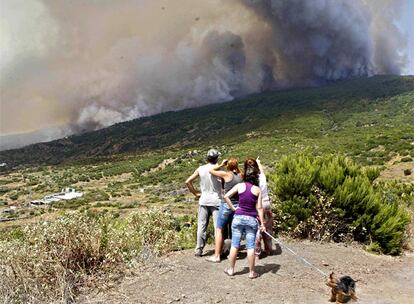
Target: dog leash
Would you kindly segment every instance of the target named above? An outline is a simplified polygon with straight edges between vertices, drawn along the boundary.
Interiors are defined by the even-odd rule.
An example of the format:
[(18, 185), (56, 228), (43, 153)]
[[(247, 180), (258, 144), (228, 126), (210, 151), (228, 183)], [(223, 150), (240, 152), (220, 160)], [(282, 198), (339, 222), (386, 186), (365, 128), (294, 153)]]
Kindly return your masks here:
[(281, 245), (283, 247), (288, 250), (291, 254), (304, 263), (317, 271), (325, 277), (329, 276), (323, 271), (317, 267), (315, 266), (304, 258), (299, 255), (294, 251), (287, 246), (279, 240), (274, 237), (269, 233), (266, 231), (263, 232), (265, 233), (275, 241)]

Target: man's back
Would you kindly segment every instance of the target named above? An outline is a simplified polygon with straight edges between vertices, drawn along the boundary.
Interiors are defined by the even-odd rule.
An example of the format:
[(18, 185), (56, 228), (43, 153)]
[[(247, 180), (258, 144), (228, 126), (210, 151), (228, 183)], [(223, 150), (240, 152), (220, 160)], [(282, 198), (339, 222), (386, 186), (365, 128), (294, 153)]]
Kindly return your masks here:
[(219, 206), (222, 199), (221, 185), (221, 181), (219, 178), (212, 176), (209, 172), (214, 165), (210, 163), (199, 167), (198, 172), (199, 170), (200, 181), (201, 195), (199, 201), (199, 205), (212, 206)]

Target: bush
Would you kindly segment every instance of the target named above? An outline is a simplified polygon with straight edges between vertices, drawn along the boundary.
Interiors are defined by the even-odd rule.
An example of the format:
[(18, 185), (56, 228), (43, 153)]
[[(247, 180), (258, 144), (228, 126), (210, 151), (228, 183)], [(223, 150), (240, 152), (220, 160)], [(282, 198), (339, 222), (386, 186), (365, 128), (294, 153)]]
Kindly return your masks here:
[(9, 194), (9, 198), (12, 200), (17, 200), (19, 197), (19, 193), (17, 191), (13, 191), (13, 192)]
[[(197, 221), (196, 217), (187, 215), (185, 215), (176, 219), (176, 227), (177, 225), (179, 231), (178, 236), (179, 242), (178, 240), (179, 249), (185, 249), (194, 248), (196, 245), (197, 225)], [(208, 230), (207, 235), (209, 235), (209, 231)]]
[(0, 195), (2, 195), (10, 191), (11, 190), (7, 187), (2, 187), (4, 186), (0, 187)]
[(120, 209), (128, 209), (137, 208), (141, 206), (141, 203), (136, 201), (132, 202), (131, 202), (124, 204), (119, 204), (116, 206)]
[(176, 219), (169, 213), (156, 209), (142, 213), (135, 213), (123, 220), (106, 212), (100, 213), (90, 211), (69, 213), (52, 222), (44, 222), (20, 228), (1, 234), (0, 241), (0, 292), (4, 302), (30, 303), (35, 302), (72, 302), (82, 285), (93, 286), (119, 272), (123, 271), (133, 259), (139, 258), (144, 249), (158, 255), (162, 254), (180, 247), (178, 233), (180, 229)]
[(380, 183), (376, 183), (375, 187), (376, 187), (378, 191), (381, 191), (385, 200), (390, 203), (397, 201), (404, 202), (408, 206), (414, 203), (414, 184), (410, 183), (401, 183), (395, 180), (391, 181), (381, 181)]
[[(194, 216), (185, 215), (176, 218), (176, 225), (178, 232), (178, 249), (187, 249), (196, 247), (197, 225), (197, 218)], [(208, 244), (212, 244), (214, 240), (214, 225), (212, 220), (210, 220), (207, 228), (206, 235), (206, 239)]]
[(401, 249), (403, 237), (405, 232), (406, 226), (410, 219), (404, 209), (399, 207), (396, 203), (393, 204), (382, 204), (381, 208), (375, 216), (371, 222), (372, 240), (379, 245), (383, 252), (390, 254), (399, 254)]
[(13, 239), (1, 243), (0, 250), (1, 293), (9, 298), (10, 302), (39, 302), (59, 297), (63, 300), (68, 301), (73, 300), (75, 293), (87, 274), (93, 273), (110, 265), (110, 261), (116, 261), (120, 259), (118, 248), (104, 248), (101, 243), (102, 231), (99, 222), (81, 214), (74, 214), (60, 218), (52, 223), (42, 223), (24, 228), (22, 235), (19, 239)]
[(375, 242), (384, 253), (391, 254), (399, 254), (402, 245), (406, 226), (409, 222), (410, 218), (406, 211), (395, 202), (389, 202), (379, 190), (375, 188), (372, 183), (379, 173), (378, 169), (364, 169), (351, 161), (341, 156), (328, 155), (317, 157), (305, 154), (299, 154), (295, 156), (285, 157), (277, 166), (276, 172), (272, 177), (273, 182), (272, 186), (279, 202), (275, 205), (282, 211), (276, 211), (276, 220), (281, 222), (275, 226), (282, 230), (287, 231), (294, 236), (313, 239), (331, 239), (337, 241), (343, 240), (350, 235), (356, 240), (363, 242)]
[(380, 169), (377, 167), (368, 167), (367, 169), (366, 167), (365, 174), (366, 174), (368, 178), (371, 182), (378, 178), (380, 174)]
[(176, 237), (175, 220), (170, 212), (161, 212), (157, 209), (153, 209), (144, 213), (136, 213), (132, 218), (131, 224), (132, 226), (138, 234), (141, 241), (141, 246), (149, 248), (158, 255), (163, 254), (176, 248), (177, 239)]
[(109, 196), (105, 191), (97, 189), (98, 190), (94, 190), (88, 191), (90, 192), (85, 195), (89, 198), (89, 201), (105, 201), (109, 200), (110, 197)]

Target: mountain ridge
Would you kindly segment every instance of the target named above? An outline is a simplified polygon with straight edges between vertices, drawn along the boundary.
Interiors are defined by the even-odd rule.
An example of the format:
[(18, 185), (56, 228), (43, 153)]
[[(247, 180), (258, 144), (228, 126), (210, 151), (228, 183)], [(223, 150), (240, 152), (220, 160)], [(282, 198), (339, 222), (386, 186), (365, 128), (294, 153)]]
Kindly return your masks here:
[(255, 131), (265, 125), (277, 123), (278, 119), (293, 113), (310, 112), (335, 113), (335, 111), (357, 106), (367, 101), (373, 102), (383, 99), (414, 91), (414, 76), (392, 76), (388, 75), (348, 80), (321, 87), (301, 88), (267, 92), (251, 95), (228, 102), (207, 105), (202, 107), (161, 113), (156, 115), (119, 123), (103, 129), (70, 136), (49, 142), (33, 144), (19, 149), (0, 151), (0, 162), (5, 162), (11, 167), (19, 165), (57, 164), (65, 162), (97, 157), (105, 157), (128, 153), (138, 153), (175, 147), (189, 147), (198, 145), (219, 144), (238, 140), (248, 132)]

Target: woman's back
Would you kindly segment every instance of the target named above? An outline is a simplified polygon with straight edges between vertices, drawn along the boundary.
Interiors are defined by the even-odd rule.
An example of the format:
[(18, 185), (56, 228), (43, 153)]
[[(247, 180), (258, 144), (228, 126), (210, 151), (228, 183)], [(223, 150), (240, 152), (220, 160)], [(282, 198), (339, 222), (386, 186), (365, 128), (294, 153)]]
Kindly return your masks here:
[(235, 214), (240, 215), (245, 215), (255, 217), (257, 216), (256, 203), (257, 205), (258, 195), (253, 194), (252, 192), (252, 188), (256, 186), (248, 182), (244, 182), (245, 188), (246, 189), (242, 192), (238, 192), (239, 198), (239, 205), (237, 209), (236, 210)]
[[(232, 179), (229, 181), (224, 183), (224, 194), (225, 194), (231, 190), (234, 186), (242, 182), (242, 180), (239, 174), (233, 172), (229, 172), (232, 174)], [(239, 200), (238, 194), (235, 194), (235, 195), (231, 197), (231, 201), (234, 203), (238, 204), (238, 200)]]

